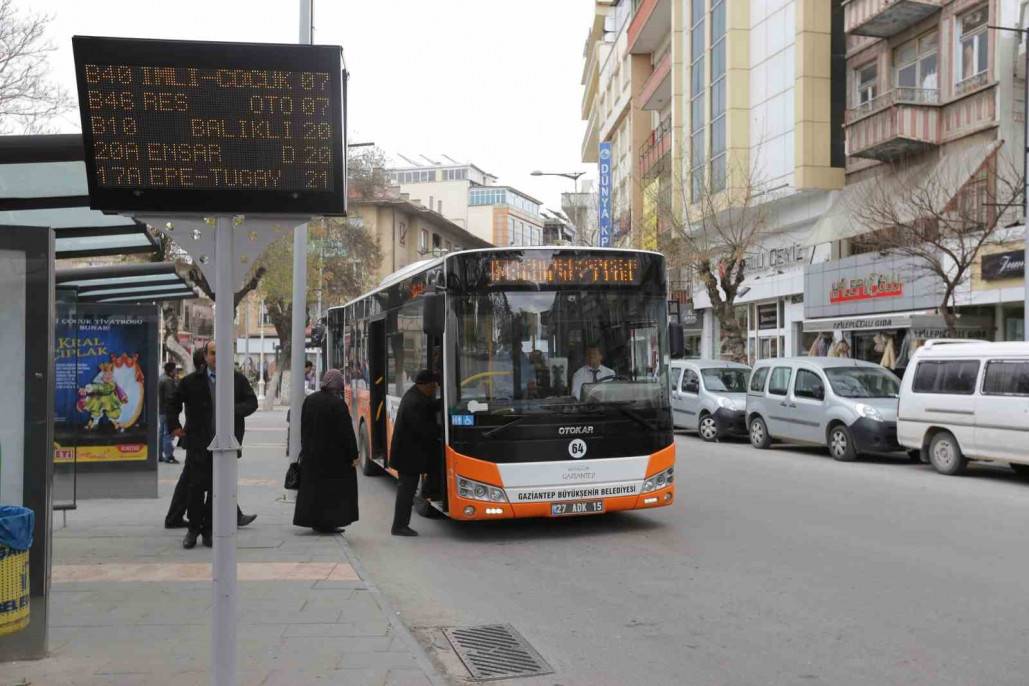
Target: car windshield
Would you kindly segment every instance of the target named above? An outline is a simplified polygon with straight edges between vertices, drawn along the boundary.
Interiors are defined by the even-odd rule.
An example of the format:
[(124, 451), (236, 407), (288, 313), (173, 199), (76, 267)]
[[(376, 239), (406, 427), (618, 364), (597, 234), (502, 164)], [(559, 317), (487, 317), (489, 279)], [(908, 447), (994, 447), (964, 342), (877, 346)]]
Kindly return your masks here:
[(668, 405), (664, 299), (635, 291), (604, 290), (496, 291), (483, 295), (456, 297), (451, 300), (458, 323), (454, 339), (457, 388), (452, 395), (454, 410), (492, 414), (512, 414), (603, 411), (611, 407), (627, 409), (656, 409)]
[(704, 386), (707, 391), (714, 392), (745, 393), (749, 374), (748, 370), (737, 368), (707, 368), (701, 370)]
[(897, 398), (899, 391), (899, 383), (896, 376), (884, 370), (858, 367), (845, 367), (841, 368), (827, 368), (825, 372), (835, 394), (842, 397), (851, 398)]

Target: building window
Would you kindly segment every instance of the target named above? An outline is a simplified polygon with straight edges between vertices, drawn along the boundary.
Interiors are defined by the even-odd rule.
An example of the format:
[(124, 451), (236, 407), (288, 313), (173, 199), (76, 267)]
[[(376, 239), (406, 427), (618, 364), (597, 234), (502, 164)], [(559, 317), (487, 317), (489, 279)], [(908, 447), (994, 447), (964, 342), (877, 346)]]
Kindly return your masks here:
[(699, 202), (704, 187), (705, 129), (704, 95), (705, 91), (705, 10), (706, 0), (691, 0), (691, 48), (690, 85), (691, 109), (690, 140), (691, 202)]
[(894, 53), (895, 86), (906, 91), (900, 96), (907, 100), (936, 102), (938, 63), (938, 34), (934, 31), (922, 37), (911, 41), (896, 49)]
[(986, 71), (988, 63), (988, 45), (987, 26), (988, 8), (984, 5), (957, 18), (959, 35), (958, 64), (957, 76), (959, 82), (973, 77)]
[(726, 0), (714, 0), (711, 11), (711, 175), (711, 192), (718, 192), (725, 189), (726, 178), (726, 27), (725, 15), (726, 11)]
[(421, 229), (419, 233), (419, 245), (418, 247), (419, 253), (424, 254), (428, 252), (429, 248), (429, 232), (425, 229)]
[(856, 71), (857, 73), (857, 88), (856, 101), (859, 106), (870, 102), (878, 96), (878, 83), (877, 64), (874, 62)]

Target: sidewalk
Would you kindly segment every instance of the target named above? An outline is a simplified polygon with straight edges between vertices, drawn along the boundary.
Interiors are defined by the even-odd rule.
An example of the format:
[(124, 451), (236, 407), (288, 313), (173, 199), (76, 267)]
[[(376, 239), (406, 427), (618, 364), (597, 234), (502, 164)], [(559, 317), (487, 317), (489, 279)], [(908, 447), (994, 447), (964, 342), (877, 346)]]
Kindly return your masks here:
[[(181, 466), (161, 464), (159, 500), (99, 500), (79, 502), (79, 510), (69, 512), (67, 529), (55, 517), (49, 659), (0, 665), (0, 684), (90, 685), (134, 684), (187, 686), (208, 684), (211, 598), (210, 548), (182, 549), (183, 530), (164, 530), (163, 519)], [(240, 683), (246, 686), (325, 684), (395, 686), (442, 684), (423, 652), (375, 587), (369, 583), (342, 536), (322, 536), (291, 526), (293, 505), (279, 502), (285, 468), (285, 411), (260, 412), (248, 420), (244, 457), (240, 463), (239, 500), (244, 512), (259, 514), (256, 522), (238, 532), (240, 622), (238, 636)]]

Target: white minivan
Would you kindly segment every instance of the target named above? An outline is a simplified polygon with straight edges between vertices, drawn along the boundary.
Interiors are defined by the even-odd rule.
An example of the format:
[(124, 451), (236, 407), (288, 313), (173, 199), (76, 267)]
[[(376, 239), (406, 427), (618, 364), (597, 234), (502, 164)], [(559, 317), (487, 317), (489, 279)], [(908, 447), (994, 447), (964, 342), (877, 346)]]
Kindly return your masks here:
[(916, 352), (905, 374), (901, 387), (897, 429), (899, 442), (906, 447), (919, 450), (938, 472), (949, 475), (961, 474), (970, 459), (1008, 462), (1017, 473), (1029, 475), (1029, 343), (1006, 343), (930, 341)]

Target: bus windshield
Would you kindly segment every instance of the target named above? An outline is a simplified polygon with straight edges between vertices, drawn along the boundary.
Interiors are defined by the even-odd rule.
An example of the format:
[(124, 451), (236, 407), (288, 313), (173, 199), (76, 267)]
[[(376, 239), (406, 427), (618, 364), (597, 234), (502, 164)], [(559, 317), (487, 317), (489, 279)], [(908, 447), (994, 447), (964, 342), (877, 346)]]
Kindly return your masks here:
[(664, 299), (637, 291), (608, 290), (492, 291), (482, 295), (455, 296), (451, 301), (457, 319), (454, 338), (456, 370), (449, 375), (456, 380), (455, 392), (450, 399), (454, 411), (512, 415), (602, 411), (611, 408), (654, 410), (668, 406)]

